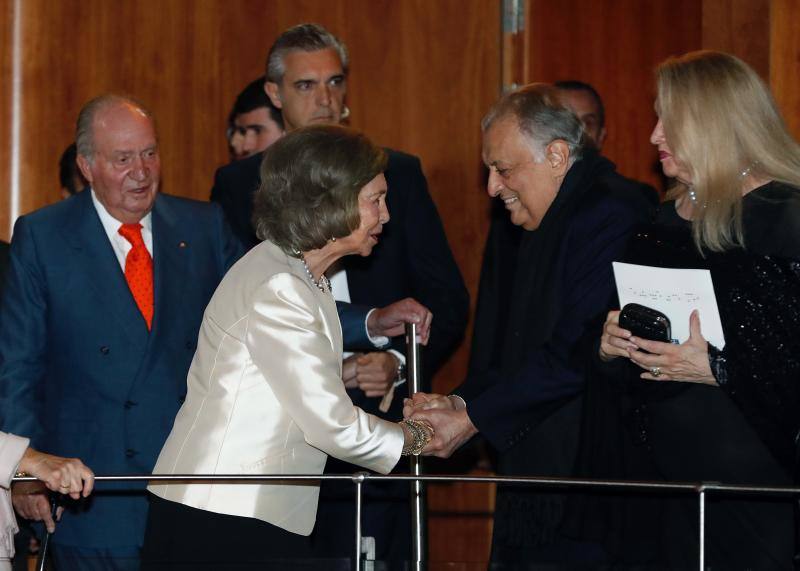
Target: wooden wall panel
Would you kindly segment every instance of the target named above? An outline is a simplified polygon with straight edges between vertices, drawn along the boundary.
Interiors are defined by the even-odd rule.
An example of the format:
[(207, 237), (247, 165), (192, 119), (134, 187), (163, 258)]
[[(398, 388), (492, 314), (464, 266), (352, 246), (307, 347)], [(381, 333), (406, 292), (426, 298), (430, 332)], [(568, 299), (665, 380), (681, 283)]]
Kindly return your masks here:
[(773, 92), (789, 128), (796, 140), (800, 140), (800, 32), (800, 0), (772, 0), (770, 31), (770, 81)]
[(704, 49), (712, 49), (728, 52), (744, 60), (756, 70), (765, 81), (769, 81), (770, 73), (770, 0), (703, 0), (702, 45)]
[(654, 65), (668, 56), (699, 48), (701, 44), (701, 4), (695, 0), (608, 0), (600, 2), (592, 0), (565, 0), (558, 2), (531, 0), (526, 32), (531, 40), (527, 81), (553, 81), (565, 79), (578, 79), (591, 83), (600, 93), (605, 103), (608, 135), (603, 152), (616, 163), (620, 173), (661, 187), (656, 154), (649, 142), (649, 136), (655, 123), (653, 75)]

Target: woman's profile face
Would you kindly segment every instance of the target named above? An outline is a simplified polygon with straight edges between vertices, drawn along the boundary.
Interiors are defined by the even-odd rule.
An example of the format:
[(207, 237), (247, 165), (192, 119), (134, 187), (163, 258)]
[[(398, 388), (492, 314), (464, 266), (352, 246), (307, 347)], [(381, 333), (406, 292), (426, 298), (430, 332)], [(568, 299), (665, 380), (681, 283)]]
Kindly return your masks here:
[(367, 256), (371, 253), (372, 249), (378, 242), (383, 225), (389, 221), (389, 213), (385, 202), (387, 190), (387, 185), (384, 175), (381, 173), (375, 177), (360, 190), (358, 197), (358, 205), (360, 220), (360, 224), (351, 234), (337, 240), (346, 249), (346, 253)]
[(653, 131), (650, 138), (650, 142), (657, 147), (659, 154), (659, 159), (664, 173), (667, 177), (674, 178), (688, 185), (692, 183), (690, 174), (687, 168), (679, 161), (675, 158), (665, 136), (662, 120), (659, 118)]

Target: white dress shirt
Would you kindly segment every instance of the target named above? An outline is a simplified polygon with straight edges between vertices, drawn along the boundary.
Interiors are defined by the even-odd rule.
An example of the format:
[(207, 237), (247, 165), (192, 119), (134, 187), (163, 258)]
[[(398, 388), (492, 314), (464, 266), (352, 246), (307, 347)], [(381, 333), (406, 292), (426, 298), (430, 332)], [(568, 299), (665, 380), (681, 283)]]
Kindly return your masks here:
[[(126, 258), (133, 245), (118, 232), (123, 223), (113, 217), (99, 200), (96, 195), (95, 190), (90, 190), (93, 203), (119, 263), (124, 274)], [(138, 222), (142, 225), (142, 237), (145, 245), (152, 259), (153, 251), (152, 216), (150, 212)]]

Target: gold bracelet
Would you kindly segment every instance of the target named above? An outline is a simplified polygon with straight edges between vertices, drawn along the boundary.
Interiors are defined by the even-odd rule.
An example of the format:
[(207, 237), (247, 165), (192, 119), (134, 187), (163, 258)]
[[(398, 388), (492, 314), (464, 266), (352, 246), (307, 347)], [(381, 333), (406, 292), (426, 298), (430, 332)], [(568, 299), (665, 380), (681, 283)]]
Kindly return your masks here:
[(404, 456), (412, 455), (417, 456), (422, 452), (426, 445), (430, 442), (434, 435), (434, 429), (426, 422), (410, 419), (406, 419), (400, 422), (407, 427), (413, 439), (412, 443), (403, 447), (401, 454)]

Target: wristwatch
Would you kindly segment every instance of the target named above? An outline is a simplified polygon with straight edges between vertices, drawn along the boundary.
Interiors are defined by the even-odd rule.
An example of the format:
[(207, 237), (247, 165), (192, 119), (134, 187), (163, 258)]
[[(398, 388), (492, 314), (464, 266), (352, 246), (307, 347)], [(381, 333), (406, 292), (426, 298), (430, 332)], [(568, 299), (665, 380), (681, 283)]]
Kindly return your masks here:
[(398, 362), (396, 378), (395, 382), (398, 383), (407, 380), (407, 371), (406, 364), (398, 359)]

